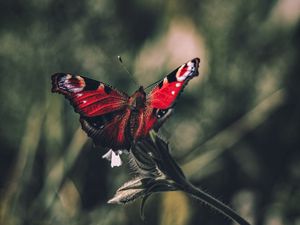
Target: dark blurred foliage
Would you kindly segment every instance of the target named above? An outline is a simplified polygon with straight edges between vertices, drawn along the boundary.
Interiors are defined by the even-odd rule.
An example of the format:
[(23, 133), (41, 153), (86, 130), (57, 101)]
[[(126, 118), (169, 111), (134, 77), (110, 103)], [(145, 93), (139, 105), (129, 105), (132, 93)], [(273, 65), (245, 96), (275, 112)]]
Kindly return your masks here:
[(56, 72), (66, 72), (79, 73), (110, 84), (130, 94), (138, 87), (132, 79), (117, 62), (117, 55), (121, 55), (126, 66), (140, 84), (146, 86), (161, 78), (179, 65), (196, 56), (201, 57), (200, 70), (201, 76), (191, 81), (177, 103), (174, 115), (164, 126), (161, 132), (170, 142), (175, 157), (193, 183), (234, 208), (244, 217), (254, 224), (300, 224), (300, 160), (299, 156), (300, 142), (299, 72), (300, 14), (299, 0), (265, 1), (218, 1), (214, 0), (190, 1), (112, 1), (106, 0), (68, 1), (58, 0), (0, 1), (0, 83), (1, 102), (0, 115), (2, 119), (0, 130), (1, 149), (0, 154), (0, 224), (128, 224), (175, 224), (179, 225), (196, 224), (232, 224), (226, 218), (180, 192), (160, 194), (151, 197), (145, 208), (145, 222), (140, 221), (139, 212), (139, 202), (124, 206), (109, 205), (105, 203), (130, 175), (126, 164), (121, 168), (110, 169), (109, 163), (101, 159), (104, 149), (96, 148), (79, 128), (78, 117), (64, 97), (51, 93), (50, 75)]

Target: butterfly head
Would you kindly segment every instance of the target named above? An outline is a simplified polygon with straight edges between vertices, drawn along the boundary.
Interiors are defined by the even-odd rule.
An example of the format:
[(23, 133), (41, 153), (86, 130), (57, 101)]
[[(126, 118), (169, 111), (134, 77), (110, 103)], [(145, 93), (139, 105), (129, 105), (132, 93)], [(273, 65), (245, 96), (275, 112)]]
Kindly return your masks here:
[(131, 96), (129, 102), (130, 108), (132, 108), (132, 110), (136, 110), (143, 109), (144, 105), (145, 107), (146, 98), (146, 94), (144, 90), (143, 86), (140, 86), (138, 90)]
[(144, 89), (143, 85), (142, 87), (141, 85), (138, 90), (135, 92), (140, 92), (142, 94), (146, 95)]

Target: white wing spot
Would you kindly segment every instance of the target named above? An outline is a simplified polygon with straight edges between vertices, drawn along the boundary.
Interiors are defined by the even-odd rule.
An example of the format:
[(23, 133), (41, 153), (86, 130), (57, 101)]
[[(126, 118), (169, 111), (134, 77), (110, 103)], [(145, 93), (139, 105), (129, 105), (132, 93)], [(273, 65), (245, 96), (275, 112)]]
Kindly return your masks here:
[(77, 94), (77, 97), (81, 97), (83, 95), (81, 94)]
[(177, 84), (174, 86), (179, 87), (181, 86), (181, 83), (175, 83)]
[(84, 104), (88, 101), (85, 100), (81, 102), (83, 103)]
[(172, 91), (171, 94), (174, 95), (175, 95), (175, 91)]

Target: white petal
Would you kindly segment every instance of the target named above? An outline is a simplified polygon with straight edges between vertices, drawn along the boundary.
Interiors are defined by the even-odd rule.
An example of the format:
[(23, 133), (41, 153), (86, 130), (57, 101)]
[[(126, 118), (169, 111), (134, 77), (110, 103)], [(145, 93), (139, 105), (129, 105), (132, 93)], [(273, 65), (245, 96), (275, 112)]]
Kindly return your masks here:
[(117, 154), (113, 151), (112, 150), (111, 159), (111, 166), (112, 168), (116, 166), (118, 167), (122, 165), (122, 162), (119, 154)]

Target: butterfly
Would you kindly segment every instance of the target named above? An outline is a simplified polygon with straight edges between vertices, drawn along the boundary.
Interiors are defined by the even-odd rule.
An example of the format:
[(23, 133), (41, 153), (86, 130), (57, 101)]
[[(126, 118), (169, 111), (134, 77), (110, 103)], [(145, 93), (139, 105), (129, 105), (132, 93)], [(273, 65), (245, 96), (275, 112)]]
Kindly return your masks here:
[(141, 138), (145, 137), (151, 129), (158, 130), (161, 125), (169, 116), (179, 95), (187, 84), (193, 77), (198, 76), (199, 58), (194, 58), (179, 67), (169, 74), (162, 80), (147, 94), (142, 86), (130, 96), (102, 82), (98, 81), (79, 75), (74, 75), (67, 73), (57, 73), (52, 75), (52, 92), (56, 92), (64, 95), (70, 102), (73, 106), (76, 112), (80, 114), (80, 121), (82, 128), (93, 140), (95, 144), (116, 151), (124, 149), (129, 150), (132, 144)]

